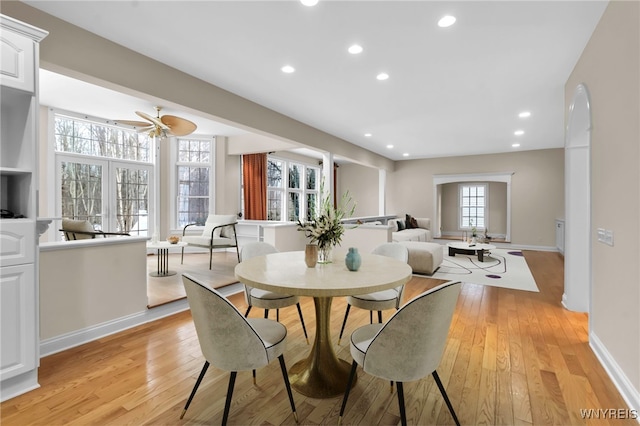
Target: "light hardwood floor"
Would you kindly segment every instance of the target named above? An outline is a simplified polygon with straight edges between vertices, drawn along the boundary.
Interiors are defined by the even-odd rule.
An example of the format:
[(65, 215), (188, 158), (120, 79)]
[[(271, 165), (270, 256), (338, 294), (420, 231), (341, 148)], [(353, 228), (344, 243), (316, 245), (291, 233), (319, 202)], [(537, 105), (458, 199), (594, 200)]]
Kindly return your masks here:
[[(541, 293), (528, 292), (468, 284), (463, 285), (439, 373), (462, 424), (538, 425), (597, 424), (637, 425), (636, 420), (586, 421), (580, 417), (580, 409), (628, 408), (589, 347), (586, 315), (567, 311), (560, 306), (563, 287), (563, 260), (557, 253), (527, 251), (525, 255)], [(184, 312), (42, 359), (39, 373), (41, 388), (2, 403), (1, 425), (161, 425), (220, 424), (229, 373), (210, 368), (184, 419), (179, 421), (180, 413), (202, 366), (203, 360), (189, 312)], [(241, 425), (265, 425), (294, 424), (278, 365), (276, 361), (257, 373), (257, 386), (252, 385), (251, 372), (238, 373), (229, 423)], [(342, 424), (399, 424), (399, 412), (395, 393), (390, 395), (388, 382), (363, 374), (359, 369), (359, 379), (351, 394)], [(453, 424), (432, 377), (405, 385), (408, 422), (415, 425)], [(336, 424), (341, 398), (312, 399), (293, 392), (301, 424)], [(288, 328), (288, 347), (285, 356), (288, 367), (308, 353), (295, 306), (281, 310), (280, 319)], [(406, 297), (411, 297), (440, 283), (436, 280), (415, 277), (406, 286)], [(336, 298), (333, 305), (331, 325), (336, 340), (345, 309), (344, 299)], [(352, 308), (346, 334), (368, 321), (368, 313)], [(302, 306), (310, 336), (315, 333), (312, 299), (302, 298)], [(340, 357), (351, 361), (348, 344), (344, 343), (337, 350)], [(237, 294), (230, 299), (244, 312), (243, 295)]]

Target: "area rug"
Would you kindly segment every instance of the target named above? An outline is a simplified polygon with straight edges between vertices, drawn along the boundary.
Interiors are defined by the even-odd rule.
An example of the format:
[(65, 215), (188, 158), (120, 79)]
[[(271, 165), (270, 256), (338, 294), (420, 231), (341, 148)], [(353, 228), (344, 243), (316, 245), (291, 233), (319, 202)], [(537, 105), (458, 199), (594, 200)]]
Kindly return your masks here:
[(430, 277), (445, 280), (457, 280), (468, 283), (501, 287), (512, 289), (539, 292), (538, 288), (521, 250), (492, 249), (489, 255), (484, 254), (484, 262), (480, 262), (476, 255), (457, 254), (449, 257), (447, 247), (443, 246), (444, 253), (443, 262), (439, 269)]
[[(147, 274), (147, 286), (148, 308), (158, 306), (185, 298), (186, 294), (183, 285), (181, 275), (187, 273), (215, 288), (219, 288), (238, 282), (234, 274), (234, 269), (238, 262), (236, 252), (213, 252), (212, 270), (209, 270), (209, 253), (186, 253), (184, 257), (184, 264), (180, 264), (180, 253), (170, 253), (168, 261), (170, 271), (175, 271), (176, 275), (164, 277), (152, 277)], [(157, 256), (153, 254), (147, 257), (147, 270), (151, 272), (157, 270)]]

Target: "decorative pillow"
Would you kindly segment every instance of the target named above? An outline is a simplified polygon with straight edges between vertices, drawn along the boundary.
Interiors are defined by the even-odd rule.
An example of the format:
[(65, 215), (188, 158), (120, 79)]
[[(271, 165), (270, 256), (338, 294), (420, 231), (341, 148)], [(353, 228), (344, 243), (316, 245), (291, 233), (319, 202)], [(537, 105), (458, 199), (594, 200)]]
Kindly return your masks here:
[(416, 218), (412, 217), (411, 218), (411, 224), (412, 228), (419, 228), (419, 226)]
[(211, 234), (212, 230), (214, 232), (213, 237), (215, 239), (220, 238), (221, 234), (222, 228), (218, 228), (214, 230), (214, 228), (220, 225), (222, 225), (222, 223), (220, 223), (206, 222), (204, 230), (202, 236), (206, 238), (211, 238)]
[(412, 215), (406, 214), (405, 225), (406, 223), (406, 229), (410, 229), (418, 227), (413, 225), (415, 224), (414, 223)]
[(398, 231), (401, 231), (405, 229), (405, 224), (403, 220), (401, 219), (400, 219), (396, 220)]

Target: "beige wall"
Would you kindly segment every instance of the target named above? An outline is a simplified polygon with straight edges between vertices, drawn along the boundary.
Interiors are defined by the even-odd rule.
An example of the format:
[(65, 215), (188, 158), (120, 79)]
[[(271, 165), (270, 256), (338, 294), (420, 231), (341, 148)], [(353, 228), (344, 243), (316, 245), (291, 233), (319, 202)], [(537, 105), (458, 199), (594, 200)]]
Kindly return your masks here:
[[(635, 389), (636, 404), (640, 405), (640, 269), (640, 245), (640, 176), (639, 172), (640, 152), (639, 116), (640, 35), (639, 31), (640, 9), (638, 2), (613, 1), (609, 5), (565, 86), (565, 106), (567, 111), (577, 84), (584, 83), (590, 92), (592, 119), (591, 161), (592, 243), (592, 257), (591, 333), (600, 341), (621, 372)], [(614, 230), (614, 245), (610, 246), (597, 242), (596, 228)]]
[(39, 262), (40, 318), (40, 339), (45, 340), (88, 329), (122, 318), (142, 312), (147, 309), (146, 268), (146, 242), (143, 238), (129, 237), (125, 239), (82, 240), (59, 243), (50, 243), (41, 247)]
[[(555, 247), (555, 219), (564, 217), (564, 153), (562, 148), (499, 154), (402, 161), (397, 163), (395, 171), (388, 174), (388, 187), (386, 205), (386, 212), (401, 215), (408, 213), (418, 217), (434, 217), (433, 175), (442, 174), (489, 173), (513, 172), (511, 188), (512, 202), (512, 217), (511, 240), (514, 245)], [(357, 193), (354, 198), (359, 199), (372, 195), (369, 193)]]
[(378, 208), (379, 198), (378, 188), (379, 172), (377, 169), (356, 164), (341, 164), (338, 169), (337, 188), (338, 198), (347, 191), (353, 196), (353, 200), (357, 203), (353, 217), (376, 216), (379, 214)]

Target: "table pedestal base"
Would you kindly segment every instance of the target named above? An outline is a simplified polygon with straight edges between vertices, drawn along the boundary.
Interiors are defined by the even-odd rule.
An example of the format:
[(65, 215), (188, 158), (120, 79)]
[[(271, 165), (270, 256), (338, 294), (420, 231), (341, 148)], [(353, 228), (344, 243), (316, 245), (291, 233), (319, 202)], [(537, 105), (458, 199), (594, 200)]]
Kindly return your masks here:
[[(314, 342), (311, 352), (307, 358), (296, 363), (289, 369), (289, 376), (292, 388), (306, 396), (316, 398), (328, 398), (343, 395), (346, 389), (351, 366), (348, 362), (338, 358), (334, 350), (330, 334), (330, 314), (332, 301), (332, 297), (314, 297), (316, 317), (316, 333)], [(354, 381), (354, 386), (357, 379), (357, 375)]]

